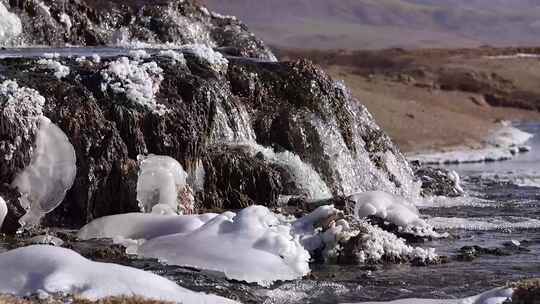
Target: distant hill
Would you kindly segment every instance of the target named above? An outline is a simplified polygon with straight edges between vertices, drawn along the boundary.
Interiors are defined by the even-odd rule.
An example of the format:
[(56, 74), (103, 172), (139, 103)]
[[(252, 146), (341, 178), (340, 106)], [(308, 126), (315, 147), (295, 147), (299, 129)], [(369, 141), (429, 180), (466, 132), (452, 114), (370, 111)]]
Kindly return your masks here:
[(218, 13), (238, 16), (256, 33), (270, 44), (283, 47), (315, 48), (322, 49), (347, 48), (355, 49), (359, 48), (422, 47), (468, 47), (488, 44), (497, 46), (518, 45), (540, 45), (540, 0), (199, 0)]

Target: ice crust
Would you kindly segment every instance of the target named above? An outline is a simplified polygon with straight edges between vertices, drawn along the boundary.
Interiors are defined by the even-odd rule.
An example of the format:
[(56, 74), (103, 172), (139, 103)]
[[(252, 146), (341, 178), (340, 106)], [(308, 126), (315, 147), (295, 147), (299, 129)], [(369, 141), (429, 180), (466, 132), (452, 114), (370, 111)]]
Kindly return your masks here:
[(23, 29), (21, 21), (16, 14), (10, 13), (2, 2), (0, 2), (0, 45), (6, 45), (10, 43), (17, 37), (22, 34)]
[(154, 207), (162, 213), (169, 210), (173, 213), (193, 212), (193, 200), (188, 199), (182, 199), (182, 193), (186, 191), (186, 186), (187, 174), (180, 163), (174, 159), (168, 156), (150, 155), (146, 157), (142, 156), (138, 156), (140, 166), (137, 184), (137, 201), (142, 212), (151, 212)]
[(1, 229), (6, 216), (8, 211), (6, 202), (5, 201), (1, 196), (0, 198), (0, 229)]
[(226, 73), (228, 66), (228, 61), (221, 53), (214, 51), (211, 47), (201, 44), (187, 44), (189, 45), (184, 45), (179, 49), (184, 53), (191, 54), (195, 56), (195, 57), (208, 63), (211, 68), (215, 71), (221, 73)]
[(400, 197), (381, 191), (372, 191), (355, 194), (349, 197), (355, 204), (354, 212), (356, 217), (361, 218), (365, 218), (369, 216), (375, 216), (388, 221), (394, 224), (402, 227), (413, 226), (421, 226), (425, 224), (425, 222), (419, 218), (419, 212), (413, 204)]
[(355, 304), (502, 304), (511, 298), (513, 293), (513, 289), (509, 288), (497, 288), (478, 295), (466, 298), (460, 299), (405, 299), (393, 301), (383, 302), (360, 302)]
[(114, 264), (93, 262), (68, 249), (42, 245), (34, 245), (17, 249), (0, 254), (0, 294), (9, 294), (22, 297), (37, 294), (43, 296), (63, 293), (75, 295), (92, 300), (113, 296), (137, 296), (157, 300), (187, 303), (237, 303), (221, 297), (194, 292), (179, 286), (174, 282), (154, 274), (133, 268)]
[(193, 267), (225, 273), (228, 278), (252, 283), (253, 282), (266, 286), (277, 280), (290, 280), (302, 277), (310, 272), (309, 263), (310, 255), (290, 233), (291, 225), (284, 224), (271, 212), (267, 208), (260, 206), (252, 206), (242, 210), (238, 213), (226, 212), (213, 218), (202, 226), (191, 232), (162, 236), (143, 243), (138, 252), (141, 256), (157, 258), (169, 264)]
[(18, 189), (21, 194), (20, 203), (28, 211), (19, 221), (23, 227), (28, 226), (33, 226), (38, 224), (42, 216), (56, 208), (63, 200), (68, 190), (72, 187), (77, 172), (75, 150), (67, 137), (61, 129), (44, 116), (41, 116), (39, 120), (39, 129), (37, 135), (35, 147), (30, 165), (17, 175), (13, 181), (12, 186)]

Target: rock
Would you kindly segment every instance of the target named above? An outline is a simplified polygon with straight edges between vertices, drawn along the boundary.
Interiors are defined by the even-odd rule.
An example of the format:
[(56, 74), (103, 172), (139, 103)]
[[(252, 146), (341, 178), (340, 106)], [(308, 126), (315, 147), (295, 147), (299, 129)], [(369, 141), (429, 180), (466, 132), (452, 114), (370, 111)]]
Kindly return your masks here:
[(465, 246), (460, 249), (458, 254), (457, 259), (461, 261), (471, 261), (479, 257), (484, 255), (505, 256), (512, 255), (509, 251), (499, 248), (484, 248), (479, 246), (473, 245), (475, 246)]
[(421, 167), (415, 170), (415, 175), (422, 183), (422, 196), (442, 196), (455, 197), (463, 195), (465, 191), (461, 188), (459, 175), (454, 171), (447, 170), (442, 168), (426, 167)]
[(534, 304), (538, 303), (538, 299), (540, 299), (540, 278), (534, 278), (532, 279), (524, 280), (519, 282), (510, 284), (510, 285), (514, 290), (511, 303), (524, 304)]
[(95, 46), (107, 45), (124, 46), (144, 46), (149, 43), (181, 45), (186, 44), (201, 44), (211, 47), (218, 47), (233, 52), (237, 56), (250, 57), (274, 61), (275, 57), (265, 45), (248, 31), (245, 25), (233, 17), (226, 17), (212, 13), (192, 0), (162, 0), (150, 2), (125, 0), (115, 1), (76, 0), (72, 1), (50, 0), (37, 1), (31, 0), (10, 0), (8, 9), (13, 13), (17, 14), (23, 26), (22, 35), (18, 39), (22, 45), (47, 45), (61, 47), (68, 45)]

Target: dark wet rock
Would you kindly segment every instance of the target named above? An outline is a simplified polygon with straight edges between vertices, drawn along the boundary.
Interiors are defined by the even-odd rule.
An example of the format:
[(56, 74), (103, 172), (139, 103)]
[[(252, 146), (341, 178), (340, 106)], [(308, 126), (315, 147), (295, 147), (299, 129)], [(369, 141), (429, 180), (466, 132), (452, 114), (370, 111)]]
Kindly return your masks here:
[(196, 43), (212, 47), (220, 47), (239, 56), (275, 60), (274, 56), (264, 44), (248, 31), (245, 25), (233, 17), (226, 17), (215, 14), (191, 0), (163, 0), (155, 1), (133, 0), (108, 1), (104, 0), (76, 0), (72, 1), (52, 0), (8, 0), (8, 9), (19, 16), (23, 26), (23, 35), (19, 37), (20, 43), (27, 45), (47, 45), (61, 47), (68, 45), (96, 46), (109, 45), (123, 46), (144, 43), (163, 44), (170, 43), (175, 45)]
[[(273, 147), (276, 152), (291, 151), (313, 166), (335, 196), (351, 191), (383, 190), (406, 196), (417, 195), (417, 188), (408, 163), (388, 137), (376, 124), (367, 110), (354, 99), (343, 86), (337, 84), (321, 70), (309, 62), (275, 63), (229, 58), (228, 73), (220, 72), (200, 58), (186, 56), (187, 66), (176, 66), (163, 56), (154, 56), (136, 64), (155, 62), (163, 72), (152, 104), (134, 102), (124, 93), (116, 91), (107, 86), (102, 72), (115, 58), (105, 58), (100, 63), (84, 62), (63, 58), (57, 60), (70, 68), (71, 74), (59, 80), (32, 59), (0, 59), (3, 79), (13, 79), (22, 87), (32, 88), (45, 98), (42, 113), (65, 132), (75, 149), (77, 160), (77, 176), (63, 203), (44, 219), (46, 224), (78, 227), (95, 218), (112, 214), (139, 211), (135, 193), (138, 168), (136, 159), (139, 154), (167, 155), (177, 159), (190, 173), (201, 161), (206, 172), (203, 191), (195, 194), (200, 210), (239, 208), (254, 204), (277, 206), (280, 195), (298, 194), (287, 167), (269, 162), (264, 157), (226, 148), (235, 146), (234, 142), (244, 138), (256, 136), (257, 144)], [(0, 182), (9, 185), (14, 175), (29, 162), (28, 156), (17, 156), (3, 162)], [(4, 119), (1, 139), (10, 144), (27, 130), (15, 121)], [(7, 185), (0, 192), (10, 205), (16, 205), (17, 195)], [(30, 151), (32, 139), (20, 143), (16, 151)], [(335, 155), (343, 158), (336, 159), (328, 156)], [(13, 214), (15, 222), (19, 215)]]
[(204, 191), (201, 195), (202, 197), (202, 206), (211, 206), (215, 208), (228, 209), (239, 209), (256, 204), (261, 204), (270, 207), (276, 206), (279, 196), (282, 192), (282, 187), (280, 174), (267, 163), (262, 160), (252, 156), (245, 152), (240, 147), (234, 148), (221, 147), (215, 151), (210, 152), (204, 164), (206, 175)]
[(477, 258), (485, 255), (500, 256), (507, 256), (511, 255), (513, 250), (502, 248), (486, 248), (475, 245), (473, 246), (465, 246), (460, 249), (458, 254), (456, 258), (461, 261), (471, 261)]
[(417, 168), (414, 173), (417, 178), (422, 182), (422, 190), (421, 192), (422, 196), (441, 196), (456, 197), (464, 194), (464, 192), (460, 185), (459, 175), (455, 171), (451, 171), (442, 168), (426, 167)]

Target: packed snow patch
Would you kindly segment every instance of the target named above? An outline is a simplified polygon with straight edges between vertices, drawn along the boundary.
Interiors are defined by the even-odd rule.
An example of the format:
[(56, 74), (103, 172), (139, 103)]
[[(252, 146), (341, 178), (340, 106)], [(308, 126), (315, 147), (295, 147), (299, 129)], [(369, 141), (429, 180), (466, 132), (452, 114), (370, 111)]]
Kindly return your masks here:
[(154, 238), (142, 244), (138, 251), (139, 255), (146, 257), (157, 258), (169, 264), (192, 267), (224, 273), (228, 278), (248, 282), (254, 282), (266, 286), (277, 280), (290, 280), (302, 277), (310, 272), (309, 265), (310, 254), (302, 247), (297, 238), (291, 237), (291, 226), (280, 221), (277, 216), (264, 207), (260, 206), (252, 206), (242, 210), (236, 214), (232, 212), (226, 212), (213, 218), (196, 230), (186, 233), (181, 233)]
[(137, 185), (137, 201), (142, 212), (150, 212), (169, 213), (192, 213), (194, 208), (194, 199), (187, 184), (187, 174), (180, 163), (174, 159), (168, 156), (150, 155), (146, 157), (144, 156), (138, 156), (140, 167)]
[(163, 70), (158, 66), (156, 62), (150, 62), (142, 63), (137, 60), (131, 60), (126, 57), (122, 57), (114, 61), (108, 63), (107, 67), (100, 72), (104, 80), (102, 84), (102, 90), (106, 92), (109, 88), (115, 93), (120, 94), (124, 94), (128, 100), (151, 110), (159, 114), (163, 114), (167, 112), (166, 106), (156, 103), (155, 96), (159, 90), (163, 77)]
[(61, 79), (67, 77), (70, 73), (70, 68), (62, 64), (58, 61), (50, 59), (40, 59), (37, 63), (54, 72), (54, 76), (58, 79)]
[(460, 299), (405, 299), (393, 301), (383, 302), (360, 302), (355, 304), (502, 304), (511, 299), (513, 294), (513, 288), (497, 288), (478, 295), (466, 298)]
[(17, 37), (22, 34), (22, 25), (21, 21), (16, 14), (10, 13), (2, 2), (0, 2), (0, 45), (5, 45), (7, 44)]
[(38, 294), (42, 295), (67, 294), (75, 295), (91, 300), (114, 296), (138, 296), (149, 299), (165, 301), (188, 303), (237, 303), (231, 300), (212, 295), (197, 293), (181, 287), (169, 280), (154, 274), (130, 267), (113, 264), (93, 262), (68, 249), (42, 245), (35, 245), (17, 249), (0, 254), (0, 294), (7, 294), (22, 297)]
[(510, 122), (503, 122), (502, 127), (498, 129), (489, 136), (487, 140), (487, 143), (496, 147), (509, 147), (522, 145), (531, 139), (534, 135), (520, 130), (512, 126)]
[(169, 215), (136, 213), (128, 213), (103, 217), (92, 221), (81, 229), (78, 234), (78, 238), (83, 240), (108, 238), (111, 239), (149, 240), (157, 237), (180, 233), (187, 233), (197, 229), (219, 214), (210, 213), (199, 215)]
[(0, 198), (0, 229), (1, 229), (6, 216), (8, 211), (6, 202), (5, 201), (1, 196)]
[(20, 203), (28, 212), (19, 220), (22, 226), (32, 226), (38, 224), (42, 216), (56, 208), (63, 200), (68, 190), (72, 187), (76, 174), (76, 157), (74, 148), (67, 137), (61, 129), (44, 116), (41, 116), (39, 120), (39, 128), (33, 153), (30, 165), (17, 175), (13, 181), (12, 186), (18, 189), (21, 194)]

